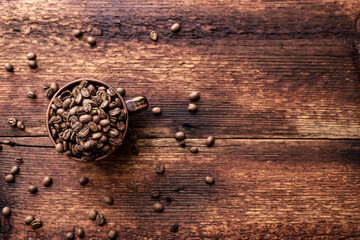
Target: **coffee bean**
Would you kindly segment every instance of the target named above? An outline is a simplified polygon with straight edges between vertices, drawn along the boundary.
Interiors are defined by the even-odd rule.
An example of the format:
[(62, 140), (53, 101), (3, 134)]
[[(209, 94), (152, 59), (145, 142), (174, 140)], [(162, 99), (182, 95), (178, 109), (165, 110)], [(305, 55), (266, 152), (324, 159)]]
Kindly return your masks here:
[(12, 167), (10, 171), (10, 174), (16, 175), (19, 171), (21, 169), (19, 167), (15, 165), (15, 166)]
[(36, 94), (32, 91), (28, 91), (28, 93), (27, 94), (29, 98), (36, 98)]
[(73, 35), (77, 38), (81, 37), (82, 35), (82, 31), (78, 29), (77, 29), (73, 31)]
[(45, 176), (42, 182), (42, 184), (46, 187), (50, 186), (52, 183), (53, 182), (51, 177), (47, 176)]
[(191, 102), (188, 106), (188, 111), (192, 112), (196, 112), (198, 109), (197, 105), (192, 103)]
[(191, 153), (197, 153), (198, 152), (198, 148), (196, 147), (191, 147), (190, 150)]
[(21, 157), (17, 157), (15, 160), (16, 162), (21, 163), (23, 162), (23, 159)]
[(109, 196), (105, 196), (104, 198), (104, 202), (109, 205), (112, 205), (113, 203), (113, 199)]
[(92, 46), (94, 46), (96, 43), (96, 39), (93, 37), (88, 37), (87, 40), (88, 44)]
[(28, 53), (27, 56), (28, 60), (35, 60), (36, 58), (36, 54), (32, 52)]
[(47, 98), (52, 98), (54, 94), (55, 91), (52, 89), (50, 88), (46, 90), (45, 95)]
[(98, 213), (96, 217), (96, 223), (99, 225), (104, 225), (105, 223), (105, 219), (103, 215), (99, 213)]
[(110, 230), (108, 234), (109, 239), (113, 240), (116, 239), (117, 235), (117, 232), (114, 230)]
[(13, 66), (9, 63), (8, 62), (4, 64), (5, 69), (9, 72), (13, 72), (14, 70)]
[(179, 141), (183, 140), (185, 137), (185, 133), (181, 131), (177, 132), (175, 134), (175, 139)]
[(179, 23), (176, 23), (171, 26), (171, 31), (174, 32), (174, 33), (179, 31), (181, 27)]
[(164, 167), (163, 163), (159, 162), (156, 164), (155, 171), (156, 169), (156, 173), (161, 174), (163, 174), (165, 170), (165, 165)]
[(5, 176), (5, 179), (7, 183), (10, 183), (14, 181), (15, 179), (14, 175), (10, 174), (9, 174)]
[(97, 215), (97, 211), (93, 210), (90, 210), (88, 214), (89, 219), (94, 221), (96, 219)]
[(28, 215), (30, 216), (26, 216), (24, 220), (24, 221), (26, 225), (30, 225), (33, 220), (35, 220), (34, 216)]
[(213, 145), (215, 141), (215, 138), (213, 136), (209, 136), (206, 140), (206, 145), (209, 147)]
[(157, 41), (158, 37), (158, 35), (156, 31), (152, 31), (151, 30), (150, 35), (151, 40), (156, 41)]
[(160, 192), (158, 191), (154, 191), (151, 193), (151, 197), (154, 199), (156, 199), (160, 197)]
[(17, 120), (15, 118), (11, 117), (10, 119), (9, 117), (7, 121), (8, 123), (11, 127), (15, 127), (17, 123)]
[(30, 193), (35, 194), (38, 190), (38, 188), (36, 186), (32, 185), (30, 185), (28, 189)]
[(54, 90), (54, 92), (57, 92), (58, 90), (58, 84), (54, 82), (53, 81), (50, 85), (50, 88)]
[(89, 181), (90, 180), (86, 177), (81, 177), (79, 181), (80, 185), (86, 185)]
[(41, 220), (37, 219), (34, 220), (30, 223), (32, 224), (30, 224), (33, 229), (36, 229), (41, 227), (42, 225), (42, 224)]
[(79, 122), (84, 123), (88, 123), (88, 122), (92, 121), (93, 118), (92, 115), (85, 114), (87, 115), (83, 115), (79, 117)]
[(29, 60), (28, 62), (28, 66), (31, 68), (36, 68), (37, 66), (37, 64), (35, 60)]
[(11, 213), (11, 209), (8, 207), (3, 207), (2, 210), (2, 214), (5, 216), (9, 216)]
[(177, 232), (178, 230), (178, 226), (179, 228), (178, 224), (175, 224), (171, 226), (170, 231), (173, 232)]
[(101, 120), (99, 124), (101, 125), (99, 126), (106, 127), (109, 125), (110, 125), (110, 121), (108, 119), (104, 119), (102, 120)]
[(65, 238), (66, 236), (66, 240), (73, 240), (75, 237), (73, 232), (67, 232)]
[(152, 109), (152, 113), (156, 115), (160, 114), (162, 111), (160, 107), (155, 107)]
[(76, 233), (76, 235), (80, 238), (84, 237), (85, 234), (83, 229), (82, 228), (78, 228), (75, 233)]
[(46, 90), (50, 88), (50, 85), (46, 84), (43, 84), (43, 89)]
[(154, 202), (153, 209), (158, 212), (162, 212), (164, 210), (164, 206), (159, 202), (156, 202), (155, 204)]
[(189, 94), (189, 98), (191, 101), (195, 101), (199, 99), (200, 97), (200, 92), (198, 91), (194, 91)]
[(206, 176), (205, 178), (205, 182), (208, 184), (213, 184), (214, 182), (214, 178), (210, 176)]
[(186, 141), (184, 140), (180, 142), (179, 145), (180, 147), (185, 148), (186, 146)]
[(60, 153), (62, 153), (64, 151), (63, 146), (63, 144), (61, 143), (57, 143), (55, 146), (56, 151)]
[(16, 125), (17, 127), (18, 128), (22, 130), (26, 129), (25, 128), (25, 127), (22, 121), (17, 121)]
[(126, 94), (126, 90), (125, 89), (120, 87), (121, 88), (118, 88), (116, 89), (118, 93), (122, 96), (125, 96)]

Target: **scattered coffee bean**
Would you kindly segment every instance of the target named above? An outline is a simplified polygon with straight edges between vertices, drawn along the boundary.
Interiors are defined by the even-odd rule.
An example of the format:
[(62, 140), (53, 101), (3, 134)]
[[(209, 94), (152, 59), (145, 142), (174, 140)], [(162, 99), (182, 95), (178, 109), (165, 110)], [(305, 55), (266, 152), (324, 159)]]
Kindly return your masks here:
[(206, 176), (205, 178), (205, 182), (208, 184), (213, 184), (214, 182), (214, 178), (210, 176)]
[(152, 113), (156, 115), (160, 114), (162, 111), (160, 107), (155, 107), (152, 109)]
[(34, 194), (37, 193), (38, 189), (36, 186), (32, 185), (30, 185), (28, 189), (30, 193)]
[(81, 177), (79, 181), (80, 185), (86, 185), (89, 181), (90, 180), (86, 177)]
[(54, 90), (54, 92), (57, 92), (58, 90), (58, 84), (54, 82), (53, 81), (50, 85), (50, 88)]
[(96, 43), (96, 39), (93, 37), (88, 37), (87, 40), (88, 44), (92, 46), (94, 46)]
[(195, 101), (199, 99), (200, 97), (200, 92), (198, 91), (194, 91), (189, 94), (189, 98), (191, 101)]
[(151, 197), (154, 199), (156, 199), (160, 197), (160, 192), (158, 191), (154, 191), (151, 193)]
[(33, 229), (36, 229), (41, 227), (42, 225), (42, 224), (41, 220), (37, 219), (34, 220), (30, 223), (32, 224), (30, 224)]
[(156, 173), (161, 174), (163, 174), (165, 170), (165, 167), (163, 163), (159, 162), (156, 164), (155, 171), (156, 169)]
[(175, 134), (175, 139), (179, 141), (183, 140), (185, 137), (185, 133), (181, 131), (177, 132)]
[(197, 105), (193, 103), (190, 103), (188, 106), (188, 111), (192, 112), (196, 112), (198, 109)]
[(52, 178), (48, 176), (45, 176), (42, 182), (45, 187), (47, 187), (51, 185), (52, 183)]
[(158, 212), (160, 212), (164, 210), (164, 206), (159, 202), (157, 202), (153, 205), (153, 209)]
[(190, 150), (191, 153), (197, 153), (198, 152), (198, 148), (196, 147), (191, 147)]
[(2, 210), (2, 214), (5, 216), (9, 216), (11, 213), (11, 209), (8, 207), (3, 207)]
[(96, 223), (99, 225), (104, 225), (105, 223), (105, 219), (103, 215), (99, 213), (98, 213), (96, 217)]
[(46, 90), (50, 88), (50, 85), (46, 84), (43, 84), (43, 89)]
[(109, 205), (112, 205), (113, 203), (113, 199), (109, 196), (105, 196), (104, 198), (104, 202)]
[(28, 66), (31, 68), (36, 68), (37, 66), (37, 64), (35, 60), (29, 60), (28, 62)]
[(46, 97), (48, 98), (52, 98), (54, 94), (54, 90), (50, 88), (46, 90), (45, 93)]
[(24, 220), (25, 224), (30, 225), (33, 220), (35, 220), (34, 216), (28, 215), (30, 216), (26, 216)]
[(176, 23), (171, 26), (171, 31), (174, 32), (174, 33), (179, 31), (181, 27), (179, 23)]
[(36, 54), (32, 52), (28, 53), (27, 56), (28, 60), (35, 60), (36, 58)]
[(108, 234), (109, 239), (113, 240), (116, 239), (117, 235), (117, 232), (114, 230), (110, 230)]
[(20, 169), (19, 167), (15, 165), (15, 166), (12, 167), (10, 171), (10, 174), (14, 175), (18, 173)]
[(186, 146), (186, 141), (184, 140), (180, 142), (179, 145), (180, 147), (185, 148)]
[(126, 90), (125, 89), (120, 87), (121, 88), (117, 88), (118, 93), (122, 96), (125, 96), (126, 94)]
[(156, 41), (157, 41), (158, 37), (157, 32), (156, 31), (152, 31), (151, 30), (150, 35), (151, 40)]
[(8, 123), (11, 127), (15, 127), (17, 123), (17, 120), (15, 118), (11, 117), (10, 119), (9, 117), (7, 121)]
[(209, 136), (206, 140), (206, 145), (209, 147), (213, 145), (215, 141), (215, 138), (213, 136)]
[(97, 211), (93, 210), (90, 210), (88, 214), (89, 219), (94, 221), (95, 220), (97, 215)]
[(78, 228), (75, 233), (76, 233), (76, 236), (80, 238), (84, 237), (85, 234), (83, 229), (82, 228)]
[(77, 38), (81, 37), (82, 35), (82, 31), (78, 29), (77, 29), (73, 31), (73, 35)]
[(29, 98), (36, 98), (36, 94), (32, 91), (28, 91), (28, 93), (27, 94)]
[(4, 64), (5, 69), (9, 72), (13, 72), (14, 70), (13, 66), (9, 63), (8, 62)]
[(14, 175), (10, 174), (9, 174), (5, 176), (5, 179), (7, 183), (10, 183), (14, 181), (15, 179)]
[(67, 232), (66, 235), (66, 240), (73, 240), (75, 237), (74, 233), (72, 232)]
[(19, 163), (23, 163), (23, 159), (20, 157), (16, 158), (15, 161)]
[(60, 153), (62, 153), (64, 151), (63, 147), (63, 143), (57, 143), (55, 146), (55, 150)]
[(173, 232), (177, 232), (178, 230), (178, 226), (179, 228), (178, 224), (175, 224), (171, 226), (170, 231)]
[(17, 121), (16, 125), (18, 129), (19, 128), (20, 130), (24, 130), (25, 128), (25, 127), (22, 121)]

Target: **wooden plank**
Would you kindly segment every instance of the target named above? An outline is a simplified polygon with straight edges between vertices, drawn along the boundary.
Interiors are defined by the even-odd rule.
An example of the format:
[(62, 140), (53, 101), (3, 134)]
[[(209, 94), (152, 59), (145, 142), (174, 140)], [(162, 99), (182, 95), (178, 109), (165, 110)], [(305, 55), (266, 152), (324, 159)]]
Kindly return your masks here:
[[(356, 239), (360, 237), (358, 225), (360, 218), (359, 184), (360, 180), (360, 140), (247, 140), (217, 139), (214, 147), (208, 148), (204, 145), (204, 140), (189, 139), (187, 149), (179, 148), (174, 139), (139, 139), (136, 144), (140, 147), (138, 155), (132, 154), (128, 147), (121, 149), (107, 160), (88, 164), (71, 161), (49, 148), (17, 146), (11, 147), (6, 145), (0, 153), (0, 172), (4, 174), (15, 164), (14, 158), (21, 156), (24, 161), (20, 166), (21, 170), (14, 183), (8, 184), (1, 177), (0, 182), (1, 195), (0, 206), (9, 205), (14, 211), (8, 220), (1, 216), (0, 227), (0, 237), (7, 239), (63, 239), (66, 232), (78, 227), (84, 227), (87, 239), (104, 239), (109, 229), (118, 229), (119, 239), (181, 239), (185, 238), (226, 239), (306, 239), (310, 238), (337, 239), (345, 237)], [(85, 216), (90, 209), (95, 209), (104, 214), (107, 220), (106, 226), (98, 227)], [(24, 215), (34, 214), (43, 221), (44, 226), (36, 231), (23, 224)], [(161, 201), (165, 206), (164, 213), (157, 213), (152, 210), (152, 205), (155, 201), (149, 196), (154, 189), (161, 192)], [(54, 183), (50, 188), (43, 188), (40, 183), (45, 174), (53, 177)], [(163, 175), (156, 174), (154, 168), (157, 161), (164, 162), (166, 169)], [(206, 185), (202, 179), (207, 175), (215, 176), (216, 182), (213, 186)], [(108, 206), (103, 203), (102, 197), (109, 194), (114, 198), (114, 205)], [(36, 184), (40, 191), (34, 196), (27, 191), (28, 184)], [(82, 176), (90, 177), (90, 183), (86, 186), (79, 186), (78, 179)], [(13, 138), (15, 142), (32, 145), (31, 138)], [(169, 227), (175, 223), (179, 224), (179, 233), (171, 233)], [(193, 145), (199, 146), (200, 152), (192, 155), (188, 148)], [(38, 138), (37, 143), (46, 146), (48, 142), (48, 138)]]

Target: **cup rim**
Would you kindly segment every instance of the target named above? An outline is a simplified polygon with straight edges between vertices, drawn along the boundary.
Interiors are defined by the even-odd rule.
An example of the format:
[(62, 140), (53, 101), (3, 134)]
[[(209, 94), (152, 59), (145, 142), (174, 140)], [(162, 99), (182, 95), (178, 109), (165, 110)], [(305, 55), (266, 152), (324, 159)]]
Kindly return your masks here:
[[(83, 81), (87, 81), (90, 83), (94, 83), (102, 85), (112, 89), (120, 99), (124, 108), (126, 111), (126, 119), (125, 130), (124, 130), (122, 139), (123, 141), (125, 137), (128, 129), (129, 115), (126, 103), (121, 95), (116, 90), (116, 89), (109, 84), (104, 81), (96, 79), (86, 78), (79, 78), (81, 79), (76, 79), (69, 82), (62, 86), (54, 95), (51, 99), (48, 105), (46, 113), (46, 122), (45, 120), (46, 127), (49, 137), (51, 141), (54, 146), (57, 144), (51, 134), (51, 132), (49, 126), (49, 112), (51, 108), (51, 106), (55, 97), (57, 97), (60, 93), (74, 85)], [(103, 159), (107, 157), (117, 150), (116, 149), (122, 145), (119, 145), (112, 151), (100, 157), (93, 160), (94, 161), (98, 161)], [(73, 157), (67, 155), (63, 152), (62, 154), (68, 158), (77, 161), (84, 162), (79, 158)]]

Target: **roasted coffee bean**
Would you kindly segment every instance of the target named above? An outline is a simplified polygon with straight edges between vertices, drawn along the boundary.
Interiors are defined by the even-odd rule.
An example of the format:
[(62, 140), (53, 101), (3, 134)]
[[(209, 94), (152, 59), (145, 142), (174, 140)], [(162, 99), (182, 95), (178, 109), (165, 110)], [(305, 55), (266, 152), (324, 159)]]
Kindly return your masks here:
[(210, 176), (206, 176), (205, 179), (204, 179), (207, 184), (213, 184), (214, 182), (214, 178)]
[(10, 171), (10, 174), (16, 175), (20, 170), (20, 168), (19, 167), (15, 165), (15, 166), (12, 167)]
[(17, 125), (16, 123), (17, 128), (18, 128), (22, 130), (26, 129), (25, 128), (25, 127), (22, 121), (17, 121)]
[(120, 114), (121, 110), (120, 108), (113, 108), (115, 109), (111, 109), (109, 112), (109, 115), (112, 116), (116, 116)]
[(108, 119), (104, 119), (99, 122), (100, 126), (104, 127), (108, 127), (106, 126), (110, 125), (110, 121)]
[(105, 219), (103, 215), (99, 213), (98, 213), (96, 217), (96, 223), (99, 225), (104, 225), (105, 223)]
[(92, 46), (94, 46), (96, 43), (96, 39), (93, 37), (88, 37), (87, 40), (88, 44)]
[(68, 109), (72, 101), (72, 99), (70, 98), (65, 99), (63, 102), (63, 106), (62, 104), (63, 109), (66, 109), (64, 110)]
[(100, 122), (100, 117), (98, 115), (94, 115), (96, 116), (93, 116), (93, 122), (97, 124)]
[(69, 90), (66, 90), (62, 92), (61, 93), (59, 96), (59, 98), (63, 101), (67, 99), (67, 98), (71, 98), (72, 94)]
[(20, 157), (18, 157), (14, 160), (19, 163), (23, 163), (23, 159)]
[(30, 224), (33, 229), (36, 229), (41, 227), (42, 225), (42, 224), (41, 220), (37, 219), (34, 220), (30, 223), (32, 224)]
[(178, 224), (175, 224), (171, 226), (170, 231), (173, 232), (177, 232), (178, 230), (178, 226), (179, 228)]
[(98, 91), (106, 91), (106, 87), (104, 86), (99, 86), (98, 89)]
[(108, 234), (109, 239), (113, 240), (116, 239), (117, 235), (117, 232), (114, 230), (110, 230)]
[(89, 219), (94, 221), (96, 219), (97, 215), (97, 211), (93, 210), (90, 210), (88, 214)]
[(196, 147), (191, 147), (190, 150), (191, 153), (197, 153), (198, 152), (198, 148)]
[[(89, 129), (93, 132), (97, 132), (98, 131), (98, 127), (96, 123), (92, 121), (93, 122), (89, 122), (88, 125)], [(94, 121), (94, 118), (93, 119)]]
[(176, 23), (172, 25), (170, 29), (171, 29), (171, 31), (175, 33), (179, 31), (181, 27), (179, 23)]
[(107, 94), (112, 97), (115, 96), (116, 96), (116, 92), (111, 88), (108, 88), (106, 91)]
[(50, 85), (46, 84), (43, 84), (43, 89), (46, 90), (50, 88)]
[(109, 143), (114, 146), (120, 146), (122, 143), (122, 139), (121, 137), (118, 137), (114, 138), (109, 138)]
[(215, 138), (213, 136), (209, 136), (206, 140), (206, 145), (209, 147), (213, 145), (215, 141)]
[(156, 31), (152, 31), (151, 30), (150, 35), (151, 40), (156, 41), (157, 41), (158, 37), (158, 35)]
[(152, 109), (152, 113), (156, 115), (160, 114), (162, 111), (160, 107), (155, 107)]
[(92, 121), (93, 118), (92, 115), (85, 114), (87, 115), (83, 115), (79, 117), (79, 122), (84, 123), (88, 123), (88, 122)]
[(109, 196), (105, 196), (104, 198), (104, 202), (109, 205), (112, 205), (113, 203), (113, 199)]
[(119, 131), (115, 128), (110, 128), (108, 131), (108, 133), (109, 137), (114, 138), (118, 136), (119, 135)]
[(30, 98), (36, 98), (36, 94), (32, 91), (28, 91), (27, 96)]
[(175, 139), (179, 141), (183, 140), (185, 137), (185, 133), (181, 131), (180, 131), (176, 133), (175, 134)]
[(28, 60), (35, 60), (36, 58), (36, 54), (32, 52), (28, 53), (27, 56)]
[(154, 199), (156, 199), (160, 197), (160, 192), (158, 191), (154, 191), (151, 193), (151, 197)]
[(155, 204), (154, 202), (153, 209), (158, 212), (162, 212), (164, 210), (164, 206), (159, 202), (156, 202)]
[[(59, 108), (58, 110), (57, 108), (56, 115), (61, 116), (62, 116), (62, 115), (65, 111), (65, 109), (61, 108)], [(65, 123), (64, 122), (64, 124), (65, 124)]]
[(194, 91), (189, 94), (189, 98), (191, 101), (195, 101), (199, 99), (200, 97), (200, 92), (198, 91)]
[(66, 236), (66, 240), (72, 240), (76, 237), (75, 236), (73, 232), (67, 232), (65, 238)]
[(6, 71), (11, 72), (15, 71), (14, 70), (13, 66), (9, 63), (8, 62), (4, 64), (4, 66), (6, 70)]
[(198, 109), (197, 105), (193, 103), (190, 103), (188, 106), (188, 111), (192, 112), (196, 112)]
[(47, 176), (45, 176), (42, 182), (45, 187), (47, 187), (51, 185), (52, 183), (53, 182), (51, 177)]
[(14, 175), (13, 174), (9, 174), (5, 176), (5, 179), (7, 183), (10, 183), (14, 181), (15, 179)]
[(28, 62), (28, 66), (31, 68), (36, 68), (37, 66), (37, 64), (35, 60), (29, 60)]
[(55, 146), (56, 151), (60, 153), (62, 153), (64, 151), (63, 144), (61, 143), (57, 143)]
[(6, 206), (7, 207), (3, 207), (2, 210), (2, 214), (5, 216), (9, 216), (11, 213), (11, 209), (10, 208)]
[(119, 122), (117, 122), (116, 126), (119, 131), (124, 131), (126, 127), (125, 123), (121, 121)]
[(89, 181), (90, 180), (86, 177), (81, 177), (79, 181), (80, 185), (86, 185)]
[(88, 98), (92, 95), (90, 95), (90, 91), (86, 88), (85, 87), (81, 89), (81, 94), (84, 98)]
[(9, 117), (7, 121), (8, 123), (11, 127), (15, 127), (17, 123), (17, 120), (15, 118), (11, 117), (10, 119)]
[(126, 90), (125, 89), (120, 87), (121, 88), (117, 88), (118, 93), (122, 96), (125, 96), (126, 94)]
[(163, 163), (159, 162), (156, 164), (155, 171), (156, 169), (156, 173), (161, 174), (163, 174), (165, 170), (165, 167)]
[(52, 98), (54, 94), (55, 91), (52, 89), (50, 88), (46, 90), (45, 94), (47, 98)]
[(58, 97), (55, 97), (53, 100), (53, 105), (54, 103), (56, 107), (61, 108), (63, 104), (62, 100)]
[(54, 82), (53, 81), (50, 85), (50, 89), (53, 89), (54, 92), (57, 92), (58, 90), (58, 84)]
[(33, 194), (35, 194), (38, 190), (38, 188), (36, 186), (32, 185), (31, 184), (28, 188), (29, 192)]
[(89, 135), (90, 131), (89, 127), (87, 125), (83, 126), (83, 128), (79, 131), (78, 136), (78, 137), (83, 138), (87, 137)]
[(82, 35), (82, 31), (78, 29), (77, 29), (73, 31), (73, 35), (77, 38), (81, 37)]
[(52, 116), (54, 117), (50, 118), (49, 122), (50, 126), (52, 124), (61, 124), (62, 122), (62, 118), (59, 116)]
[(85, 234), (83, 229), (82, 228), (78, 228), (75, 233), (76, 233), (76, 236), (80, 238), (84, 237)]
[(25, 224), (30, 225), (33, 220), (35, 220), (34, 216), (28, 215), (30, 216), (26, 216), (24, 220)]

